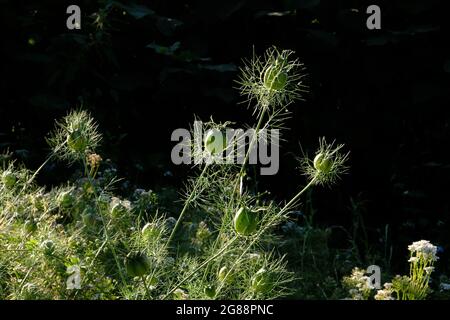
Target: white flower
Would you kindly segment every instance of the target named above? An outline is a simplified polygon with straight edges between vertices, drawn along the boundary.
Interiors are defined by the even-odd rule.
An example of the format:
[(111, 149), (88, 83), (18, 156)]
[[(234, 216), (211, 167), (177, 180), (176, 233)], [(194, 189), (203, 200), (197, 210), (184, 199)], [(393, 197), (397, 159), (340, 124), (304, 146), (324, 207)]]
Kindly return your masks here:
[(415, 263), (419, 261), (419, 258), (417, 257), (412, 257), (407, 261), (410, 262)]
[(429, 241), (425, 240), (421, 240), (416, 242), (415, 242), (408, 246), (409, 251), (413, 254), (415, 253), (418, 258), (423, 258), (426, 260), (436, 261), (438, 258), (436, 255), (437, 251), (437, 247), (431, 244)]
[(364, 273), (366, 272), (363, 270), (358, 268), (354, 268), (351, 275), (348, 277), (344, 277), (344, 281), (349, 288), (349, 294), (353, 300), (363, 300), (367, 299), (370, 293), (372, 288), (368, 277)]
[(425, 267), (424, 269), (427, 274), (428, 275), (429, 275), (433, 272), (435, 268), (430, 266), (431, 267)]
[(392, 289), (393, 286), (392, 283), (385, 283), (384, 286), (385, 289), (390, 289), (388, 290)]
[(384, 285), (384, 289), (378, 290), (376, 295), (374, 297), (375, 300), (395, 300), (393, 296), (392, 298), (393, 289), (392, 291), (392, 283), (385, 283)]

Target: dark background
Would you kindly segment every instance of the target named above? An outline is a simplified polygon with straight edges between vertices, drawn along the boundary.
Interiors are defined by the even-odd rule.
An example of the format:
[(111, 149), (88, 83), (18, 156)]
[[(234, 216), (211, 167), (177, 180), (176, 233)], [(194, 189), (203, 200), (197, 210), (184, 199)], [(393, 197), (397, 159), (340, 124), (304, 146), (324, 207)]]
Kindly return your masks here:
[[(268, 188), (277, 199), (289, 199), (304, 181), (296, 168), (295, 155), (300, 155), (300, 146), (312, 155), (321, 135), (344, 144), (351, 152), (350, 173), (333, 189), (316, 188), (310, 200), (316, 211), (315, 220), (322, 225), (342, 225), (350, 229), (357, 215), (362, 216), (372, 245), (380, 245), (380, 237), (388, 224), (395, 257), (397, 252), (403, 259), (406, 245), (415, 240), (428, 239), (442, 247), (444, 257), (449, 247), (449, 151), (450, 53), (447, 28), (449, 12), (439, 0), (346, 1), (330, 0), (259, 0), (135, 1), (27, 1), (1, 0), (1, 52), (0, 149), (10, 150), (31, 169), (37, 168), (48, 152), (44, 137), (54, 124), (54, 120), (66, 114), (68, 110), (83, 105), (98, 121), (105, 138), (100, 154), (117, 164), (119, 174), (138, 186), (157, 189), (167, 186), (180, 187), (189, 172), (188, 168), (172, 166), (170, 133), (177, 128), (189, 128), (196, 115), (205, 121), (212, 115), (217, 122), (228, 120), (252, 124), (251, 112), (238, 102), (242, 100), (234, 86), (241, 60), (251, 56), (253, 48), (259, 54), (272, 45), (294, 50), (307, 67), (309, 91), (305, 101), (292, 105), (293, 117), (286, 125), (292, 129), (284, 135), (288, 141), (282, 145), (280, 172), (276, 176), (260, 178), (261, 188)], [(61, 164), (51, 163), (40, 176), (40, 184), (59, 184), (71, 172)], [(66, 6), (77, 3), (82, 9), (82, 29), (77, 31), (66, 30)], [(380, 5), (382, 14), (382, 30), (366, 29), (366, 7), (371, 4)], [(345, 246), (346, 239), (340, 239), (334, 246)], [(172, 171), (173, 177), (164, 174)]]

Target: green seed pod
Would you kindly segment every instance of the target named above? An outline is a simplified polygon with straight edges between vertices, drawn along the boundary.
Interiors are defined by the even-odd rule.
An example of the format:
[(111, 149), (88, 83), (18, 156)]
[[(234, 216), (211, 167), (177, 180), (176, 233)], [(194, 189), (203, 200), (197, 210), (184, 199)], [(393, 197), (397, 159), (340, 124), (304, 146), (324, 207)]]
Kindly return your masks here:
[(125, 207), (121, 201), (116, 201), (118, 202), (114, 202), (111, 207), (111, 215), (114, 217), (118, 217), (126, 215), (128, 212), (127, 208)]
[(145, 224), (141, 231), (143, 236), (147, 239), (157, 239), (161, 233), (161, 231), (157, 226), (155, 223), (149, 223)]
[(219, 270), (218, 275), (218, 277), (219, 281), (223, 282), (225, 279), (226, 275), (228, 272), (228, 268), (225, 266), (224, 266)]
[(17, 177), (16, 176), (13, 172), (9, 171), (4, 171), (2, 175), (2, 183), (9, 189), (13, 188), (17, 181)]
[(205, 287), (204, 292), (206, 296), (210, 298), (214, 298), (216, 294), (216, 291), (214, 286), (210, 285), (209, 285)]
[(185, 300), (189, 299), (189, 295), (183, 290), (179, 288), (173, 292), (173, 294), (175, 299), (181, 300)]
[(97, 221), (97, 216), (95, 210), (92, 208), (86, 208), (83, 212), (81, 216), (83, 222), (85, 226), (89, 227), (95, 225)]
[(321, 153), (320, 153), (315, 156), (313, 163), (315, 169), (323, 173), (329, 173), (331, 169), (332, 165), (332, 162), (330, 158), (325, 156), (325, 154)]
[(75, 202), (75, 198), (72, 193), (71, 191), (63, 191), (58, 195), (57, 200), (60, 207), (64, 208), (68, 208), (73, 206)]
[(45, 240), (41, 243), (41, 247), (44, 251), (45, 254), (50, 255), (54, 252), (55, 246), (54, 242), (52, 240), (48, 239), (46, 240)]
[(207, 133), (204, 140), (205, 149), (212, 155), (216, 155), (220, 154), (226, 149), (227, 145), (227, 140), (226, 133), (218, 129), (210, 129)]
[(253, 290), (258, 293), (263, 293), (267, 292), (271, 290), (273, 285), (270, 273), (264, 268), (260, 268), (255, 274), (252, 278), (252, 280), (251, 285)]
[(86, 149), (88, 145), (88, 141), (80, 129), (77, 129), (73, 131), (67, 136), (67, 144), (70, 149), (75, 152), (84, 152)]
[(133, 252), (129, 254), (128, 254), (126, 258), (125, 259), (125, 264), (126, 270), (129, 275), (133, 277), (140, 277), (146, 274), (150, 269), (150, 262), (146, 254), (139, 252)]
[(239, 234), (244, 236), (248, 236), (252, 234), (257, 230), (258, 224), (258, 218), (257, 213), (246, 208), (242, 207), (236, 212), (234, 219), (234, 225), (235, 231)]
[(218, 279), (221, 283), (222, 282), (226, 281), (226, 283), (231, 283), (233, 280), (233, 276), (231, 273), (226, 277), (229, 271), (229, 268), (226, 266), (224, 266), (219, 270), (218, 275)]
[(288, 76), (286, 72), (284, 72), (280, 66), (275, 66), (273, 65), (268, 67), (264, 73), (264, 79), (263, 77), (264, 86), (268, 89), (276, 91), (280, 91), (284, 89), (286, 86), (288, 80)]
[(37, 229), (37, 225), (35, 221), (33, 220), (29, 220), (25, 221), (24, 225), (26, 233), (30, 234), (34, 233)]

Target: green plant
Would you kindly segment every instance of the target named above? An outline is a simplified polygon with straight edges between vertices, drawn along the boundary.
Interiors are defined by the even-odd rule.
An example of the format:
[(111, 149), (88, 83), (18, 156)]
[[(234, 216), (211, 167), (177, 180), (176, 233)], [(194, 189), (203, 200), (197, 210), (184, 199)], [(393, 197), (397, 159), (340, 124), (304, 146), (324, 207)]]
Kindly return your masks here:
[[(374, 296), (375, 300), (424, 300), (430, 292), (429, 284), (431, 274), (434, 270), (434, 264), (438, 259), (437, 254), (437, 247), (433, 245), (428, 241), (424, 240), (420, 240), (409, 245), (410, 257), (408, 261), (410, 265), (410, 272), (409, 276), (396, 275), (392, 280), (392, 282), (388, 282), (383, 285), (383, 289), (379, 289)], [(362, 269), (354, 268), (351, 276), (343, 278), (343, 284), (347, 288), (352, 299), (359, 300), (367, 300), (372, 296), (374, 288), (369, 284), (368, 278)]]
[[(0, 220), (0, 298), (19, 299), (213, 299), (266, 299), (283, 297), (292, 293), (294, 281), (299, 279), (288, 267), (287, 257), (278, 251), (279, 235), (276, 228), (287, 221), (302, 195), (314, 185), (334, 183), (346, 169), (347, 154), (341, 154), (342, 145), (327, 144), (322, 138), (317, 153), (324, 156), (319, 160), (300, 159), (300, 168), (309, 181), (289, 201), (278, 203), (268, 197), (266, 192), (254, 191), (245, 178), (249, 167), (249, 153), (264, 129), (282, 128), (288, 116), (287, 107), (304, 93), (302, 66), (296, 59), (292, 59), (293, 51), (270, 48), (262, 58), (256, 57), (241, 69), (240, 89), (254, 104), (256, 119), (255, 134), (250, 139), (243, 163), (235, 164), (213, 161), (232, 144), (222, 135), (231, 122), (217, 123), (212, 120), (204, 124), (204, 131), (208, 133), (203, 141), (205, 150), (196, 150), (205, 162), (198, 164), (200, 173), (187, 180), (183, 206), (177, 218), (168, 216), (158, 202), (159, 196), (151, 191), (135, 190), (129, 198), (115, 194), (114, 187), (118, 181), (114, 170), (97, 152), (102, 137), (94, 120), (86, 110), (75, 110), (56, 123), (56, 128), (47, 139), (53, 151), (36, 171), (32, 172), (8, 160), (1, 171)], [(78, 170), (73, 180), (48, 190), (37, 186), (35, 179), (45, 165), (55, 159), (63, 160)], [(71, 270), (80, 270), (80, 288), (66, 289), (66, 283)]]

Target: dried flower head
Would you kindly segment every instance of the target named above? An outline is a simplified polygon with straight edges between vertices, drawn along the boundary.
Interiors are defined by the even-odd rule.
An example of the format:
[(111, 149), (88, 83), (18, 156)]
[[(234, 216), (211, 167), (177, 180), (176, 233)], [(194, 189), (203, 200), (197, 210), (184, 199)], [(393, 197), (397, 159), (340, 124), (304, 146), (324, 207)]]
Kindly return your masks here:
[(275, 47), (270, 47), (261, 58), (254, 53), (251, 60), (244, 61), (244, 65), (241, 69), (241, 74), (238, 81), (240, 91), (242, 95), (246, 96), (248, 102), (254, 100), (258, 103), (256, 110), (264, 109), (270, 106), (273, 108), (284, 108), (291, 103), (296, 100), (302, 99), (302, 93), (307, 92), (307, 88), (302, 82), (304, 66), (299, 60), (291, 58), (295, 51), (287, 50), (280, 50)]

